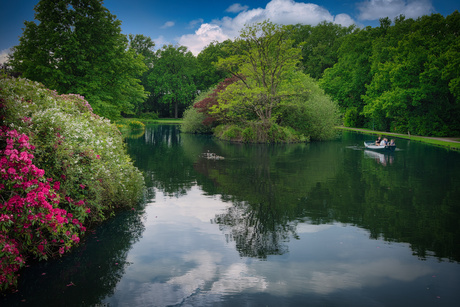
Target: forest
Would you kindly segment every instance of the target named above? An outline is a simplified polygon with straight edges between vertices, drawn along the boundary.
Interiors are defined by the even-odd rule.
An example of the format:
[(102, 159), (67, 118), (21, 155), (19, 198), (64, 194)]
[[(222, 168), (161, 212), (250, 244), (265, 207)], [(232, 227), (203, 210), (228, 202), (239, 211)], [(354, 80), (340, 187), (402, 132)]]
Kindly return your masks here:
[[(317, 91), (324, 91), (338, 107), (341, 122), (335, 123), (333, 119), (326, 119), (335, 124), (417, 135), (434, 136), (458, 135), (460, 131), (460, 37), (460, 13), (456, 11), (445, 17), (440, 14), (425, 15), (417, 19), (407, 19), (402, 15), (393, 20), (382, 18), (378, 27), (343, 27), (337, 24), (323, 22), (317, 25), (274, 25), (269, 22), (259, 23), (271, 25), (284, 45), (278, 45), (297, 59), (288, 61), (290, 70), (271, 80), (285, 84), (281, 91), (267, 101), (279, 101), (281, 96), (291, 98), (300, 95), (303, 90), (295, 87), (299, 82), (293, 79), (301, 78)], [(250, 29), (258, 25), (249, 25), (238, 39), (210, 43), (195, 57), (185, 46), (173, 45), (157, 46), (152, 39), (141, 34), (122, 35), (121, 22), (96, 0), (90, 1), (92, 5), (78, 5), (79, 1), (62, 0), (56, 6), (46, 5), (47, 1), (42, 1), (35, 7), (38, 23), (27, 20), (19, 45), (15, 46), (4, 69), (11, 74), (39, 82), (61, 94), (75, 93), (84, 96), (98, 115), (114, 120), (123, 117), (152, 118), (161, 117), (181, 118), (186, 110), (214, 93), (224, 100), (215, 88), (227, 88), (230, 78), (255, 80), (256, 76), (242, 66), (250, 51), (242, 46), (251, 42)], [(282, 114), (302, 111), (298, 104), (293, 108), (281, 103), (269, 108), (275, 123), (296, 128), (307, 118), (284, 118)], [(224, 115), (215, 106), (213, 114), (222, 120)], [(245, 120), (254, 122), (251, 115), (245, 114)], [(316, 124), (323, 122), (320, 114)], [(233, 102), (238, 104), (238, 99), (232, 96)], [(312, 110), (318, 107), (307, 103)], [(260, 33), (254, 33), (255, 42)], [(255, 97), (257, 91), (253, 90), (251, 96)], [(232, 85), (235, 94), (237, 85)], [(292, 87), (287, 89), (289, 81)]]

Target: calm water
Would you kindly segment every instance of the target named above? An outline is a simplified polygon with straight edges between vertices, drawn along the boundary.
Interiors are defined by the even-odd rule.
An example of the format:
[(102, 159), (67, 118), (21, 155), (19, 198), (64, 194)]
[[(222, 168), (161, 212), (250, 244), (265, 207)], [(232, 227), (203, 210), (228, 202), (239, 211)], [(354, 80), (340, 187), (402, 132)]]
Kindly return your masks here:
[[(363, 150), (363, 141), (373, 137), (346, 132), (336, 141), (319, 143), (287, 145), (245, 145), (220, 142), (209, 137), (180, 134), (176, 126), (154, 126), (127, 139), (128, 148), (137, 165), (145, 174), (148, 191), (145, 204), (122, 213), (91, 232), (82, 246), (63, 259), (33, 265), (23, 272), (18, 292), (0, 300), (0, 306), (300, 306), (458, 306), (460, 299), (460, 153), (409, 141), (397, 140), (398, 151), (385, 155)], [(210, 152), (225, 159), (209, 159), (202, 154)]]

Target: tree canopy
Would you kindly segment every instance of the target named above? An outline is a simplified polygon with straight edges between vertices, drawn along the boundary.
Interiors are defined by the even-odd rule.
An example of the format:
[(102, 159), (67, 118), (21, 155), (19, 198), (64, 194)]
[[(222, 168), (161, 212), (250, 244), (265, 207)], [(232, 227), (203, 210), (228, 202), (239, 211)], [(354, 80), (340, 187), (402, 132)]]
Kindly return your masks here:
[[(193, 112), (186, 113), (191, 117), (183, 119), (187, 122), (187, 127), (196, 127), (196, 125), (188, 124), (189, 120), (203, 118), (203, 125), (216, 124), (215, 134), (221, 138), (247, 142), (294, 142), (303, 141), (309, 138), (318, 139), (323, 139), (331, 137), (331, 131), (337, 119), (337, 107), (324, 93), (311, 78), (299, 70), (301, 55), (300, 45), (293, 47), (293, 41), (289, 37), (288, 27), (274, 24), (268, 21), (247, 26), (241, 31), (241, 36), (230, 45), (230, 55), (225, 58), (220, 58), (217, 66), (234, 76), (223, 81), (206, 98), (193, 104), (205, 116), (199, 117)], [(324, 123), (320, 129), (312, 129), (315, 123)], [(315, 110), (323, 110), (325, 105), (328, 112), (316, 112)], [(290, 112), (296, 113), (298, 117), (292, 117)]]
[(191, 103), (196, 94), (196, 86), (194, 78), (196, 63), (196, 59), (193, 55), (186, 47), (182, 46), (164, 45), (156, 54), (156, 58), (153, 67), (148, 76), (148, 88), (157, 98), (160, 103), (165, 104), (172, 108), (171, 112), (175, 118), (178, 118), (179, 110), (179, 104), (183, 104), (187, 105)]
[(380, 19), (380, 27), (357, 30), (345, 37), (339, 51), (338, 61), (333, 67), (326, 70), (321, 81), (322, 86), (340, 105), (345, 112), (344, 121), (346, 125), (373, 128), (380, 130), (413, 134), (446, 136), (460, 133), (459, 74), (460, 69), (459, 54), (459, 42), (460, 14), (456, 11), (447, 17), (437, 14), (421, 17), (415, 20), (399, 16), (394, 21), (394, 26), (388, 18)]
[(146, 96), (138, 78), (146, 68), (141, 56), (137, 55), (132, 49), (127, 49), (128, 41), (125, 35), (121, 34), (121, 22), (102, 5), (103, 0), (41, 0), (35, 7), (35, 17), (38, 22), (32, 21), (26, 21), (24, 31), (20, 39), (19, 45), (15, 46), (9, 60), (9, 64), (16, 71), (21, 72), (24, 77), (41, 82), (49, 88), (56, 90), (60, 93), (76, 93), (85, 96), (92, 106), (95, 113), (110, 118), (120, 117), (121, 112), (132, 113), (136, 105), (142, 102)]

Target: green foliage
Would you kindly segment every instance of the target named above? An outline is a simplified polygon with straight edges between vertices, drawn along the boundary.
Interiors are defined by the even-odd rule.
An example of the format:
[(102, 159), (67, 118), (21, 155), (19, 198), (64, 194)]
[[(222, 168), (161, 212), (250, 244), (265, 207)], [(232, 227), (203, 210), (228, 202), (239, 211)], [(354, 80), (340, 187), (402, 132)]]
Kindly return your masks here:
[(235, 124), (225, 125), (220, 125), (215, 128), (214, 133), (218, 138), (228, 141), (250, 143), (293, 143), (309, 141), (309, 138), (297, 132), (297, 131), (290, 127), (281, 126), (275, 123), (265, 123), (258, 121), (252, 121), (245, 123), (244, 128)]
[(200, 112), (192, 106), (191, 106), (185, 110), (183, 116), (183, 122), (181, 126), (181, 132), (186, 133), (211, 133), (211, 126), (204, 125), (203, 122), (206, 117), (204, 113)]
[(179, 103), (187, 107), (195, 97), (197, 89), (194, 81), (194, 77), (196, 66), (196, 59), (193, 55), (186, 47), (182, 46), (176, 47), (171, 45), (165, 46), (157, 51), (156, 58), (154, 65), (148, 76), (148, 90), (155, 95), (160, 103), (168, 105), (174, 118), (178, 118), (179, 114)]
[(229, 76), (227, 72), (217, 69), (216, 64), (220, 58), (227, 58), (230, 54), (230, 47), (234, 42), (227, 40), (221, 43), (217, 42), (213, 42), (203, 49), (197, 56), (197, 72), (196, 83), (197, 89), (202, 91), (207, 89), (215, 85)]
[(460, 14), (456, 11), (447, 17), (437, 14), (421, 17), (415, 20), (400, 16), (395, 19), (393, 26), (388, 18), (380, 19), (381, 25), (377, 28), (368, 28), (354, 32), (345, 38), (339, 50), (339, 59), (337, 64), (325, 71), (321, 85), (339, 104), (342, 108), (351, 110), (345, 112), (346, 125), (366, 126), (381, 130), (405, 133), (409, 130), (412, 134), (445, 136), (460, 133), (460, 110), (458, 86), (459, 74), (459, 45), (458, 30), (460, 26)]
[(231, 125), (222, 131), (222, 133), (221, 138), (225, 140), (231, 140), (240, 141), (242, 132), (242, 128), (239, 127), (234, 125)]
[(302, 45), (302, 54), (301, 67), (304, 73), (308, 74), (315, 79), (319, 79), (323, 74), (324, 70), (333, 66), (338, 60), (338, 50), (342, 42), (343, 38), (352, 32), (356, 26), (352, 25), (348, 27), (343, 27), (340, 25), (324, 21), (315, 26), (298, 24), (289, 28), (290, 38), (294, 40), (294, 45)]
[(243, 142), (248, 143), (253, 143), (257, 141), (257, 133), (254, 128), (253, 125), (250, 125), (245, 128), (244, 129), (241, 133), (242, 138)]
[(131, 120), (128, 122), (128, 126), (132, 129), (145, 129), (145, 125), (141, 122), (136, 120)]
[(212, 131), (213, 125), (211, 125), (211, 122), (206, 122), (206, 119), (210, 116), (207, 114), (207, 110), (203, 109), (203, 106), (199, 106), (200, 103), (211, 96), (215, 91), (217, 87), (210, 87), (207, 91), (203, 91), (194, 99), (194, 103), (185, 110), (183, 116), (183, 122), (181, 126), (181, 131), (185, 133), (211, 133)]
[(77, 216), (83, 214), (82, 207), (74, 206), (75, 202), (83, 200), (91, 212), (87, 219), (87, 223), (98, 222), (107, 218), (115, 209), (135, 205), (142, 195), (143, 187), (143, 178), (126, 153), (126, 149), (119, 131), (109, 120), (101, 118), (93, 113), (91, 107), (83, 97), (76, 95), (58, 95), (53, 91), (47, 89), (41, 84), (24, 79), (8, 79), (0, 79), (1, 96), (4, 106), (2, 113), (4, 124), (28, 135), (31, 143), (35, 146), (34, 163), (40, 168), (46, 170), (46, 177), (61, 181), (61, 192), (61, 207)]
[(41, 0), (35, 7), (37, 23), (33, 21), (26, 21), (23, 34), (20, 38), (20, 44), (14, 47), (9, 63), (15, 71), (21, 72), (23, 76), (32, 80), (41, 82), (50, 89), (54, 89), (61, 93), (77, 93), (84, 96), (91, 104), (95, 113), (102, 116), (113, 119), (120, 117), (121, 112), (128, 114), (134, 112), (136, 105), (140, 104), (146, 98), (146, 94), (138, 79), (146, 68), (142, 57), (137, 55), (133, 49), (127, 49), (127, 40), (125, 35), (121, 34), (121, 22), (104, 7), (101, 0), (61, 0), (57, 1)]
[(221, 99), (226, 101), (215, 107), (216, 112), (238, 109), (233, 115), (238, 118), (242, 115), (239, 111), (254, 113), (262, 122), (271, 119), (273, 109), (279, 104), (282, 96), (289, 94), (282, 91), (282, 83), (286, 80), (286, 76), (294, 71), (300, 59), (300, 48), (292, 47), (293, 40), (288, 39), (288, 33), (285, 26), (276, 25), (265, 20), (264, 22), (247, 26), (241, 30), (240, 36), (232, 46), (234, 50), (231, 56), (219, 60), (218, 66), (239, 78), (240, 82), (230, 85), (225, 92), (226, 97)]
[(144, 112), (146, 113), (141, 113), (138, 117), (139, 119), (150, 120), (155, 120), (159, 119), (158, 113), (156, 112)]
[(344, 126), (349, 127), (358, 127), (362, 126), (362, 118), (357, 108), (355, 107), (351, 107), (346, 110), (344, 115), (343, 118), (343, 122)]

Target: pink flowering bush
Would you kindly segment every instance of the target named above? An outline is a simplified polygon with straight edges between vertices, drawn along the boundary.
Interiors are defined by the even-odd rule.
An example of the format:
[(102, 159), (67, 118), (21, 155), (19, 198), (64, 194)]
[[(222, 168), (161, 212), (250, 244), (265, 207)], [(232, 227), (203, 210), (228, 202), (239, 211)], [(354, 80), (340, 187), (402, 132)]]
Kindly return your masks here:
[(143, 176), (133, 164), (126, 152), (125, 145), (118, 129), (108, 120), (95, 115), (87, 101), (82, 96), (70, 94), (62, 95), (45, 88), (41, 84), (24, 79), (4, 78), (0, 77), (0, 118), (3, 124), (0, 128), (0, 175), (2, 179), (0, 186), (0, 267), (0, 292), (15, 284), (20, 268), (24, 266), (27, 259), (34, 258), (41, 260), (61, 255), (79, 242), (87, 227), (104, 220), (112, 215), (116, 209), (130, 207), (136, 204), (142, 196), (144, 185)]
[(62, 254), (72, 246), (80, 241), (79, 235), (86, 230), (79, 219), (74, 219), (72, 214), (58, 207), (60, 200), (59, 192), (60, 182), (44, 179), (45, 171), (36, 167), (33, 163), (33, 153), (34, 147), (28, 142), (29, 138), (24, 134), (19, 134), (16, 130), (12, 130), (5, 127), (0, 127), (0, 175), (2, 179), (0, 186), (1, 201), (0, 206), (0, 267), (2, 271), (0, 278), (0, 286), (2, 290), (15, 283), (16, 279), (15, 273), (24, 265), (25, 256), (30, 255), (39, 259), (46, 259), (50, 256)]

